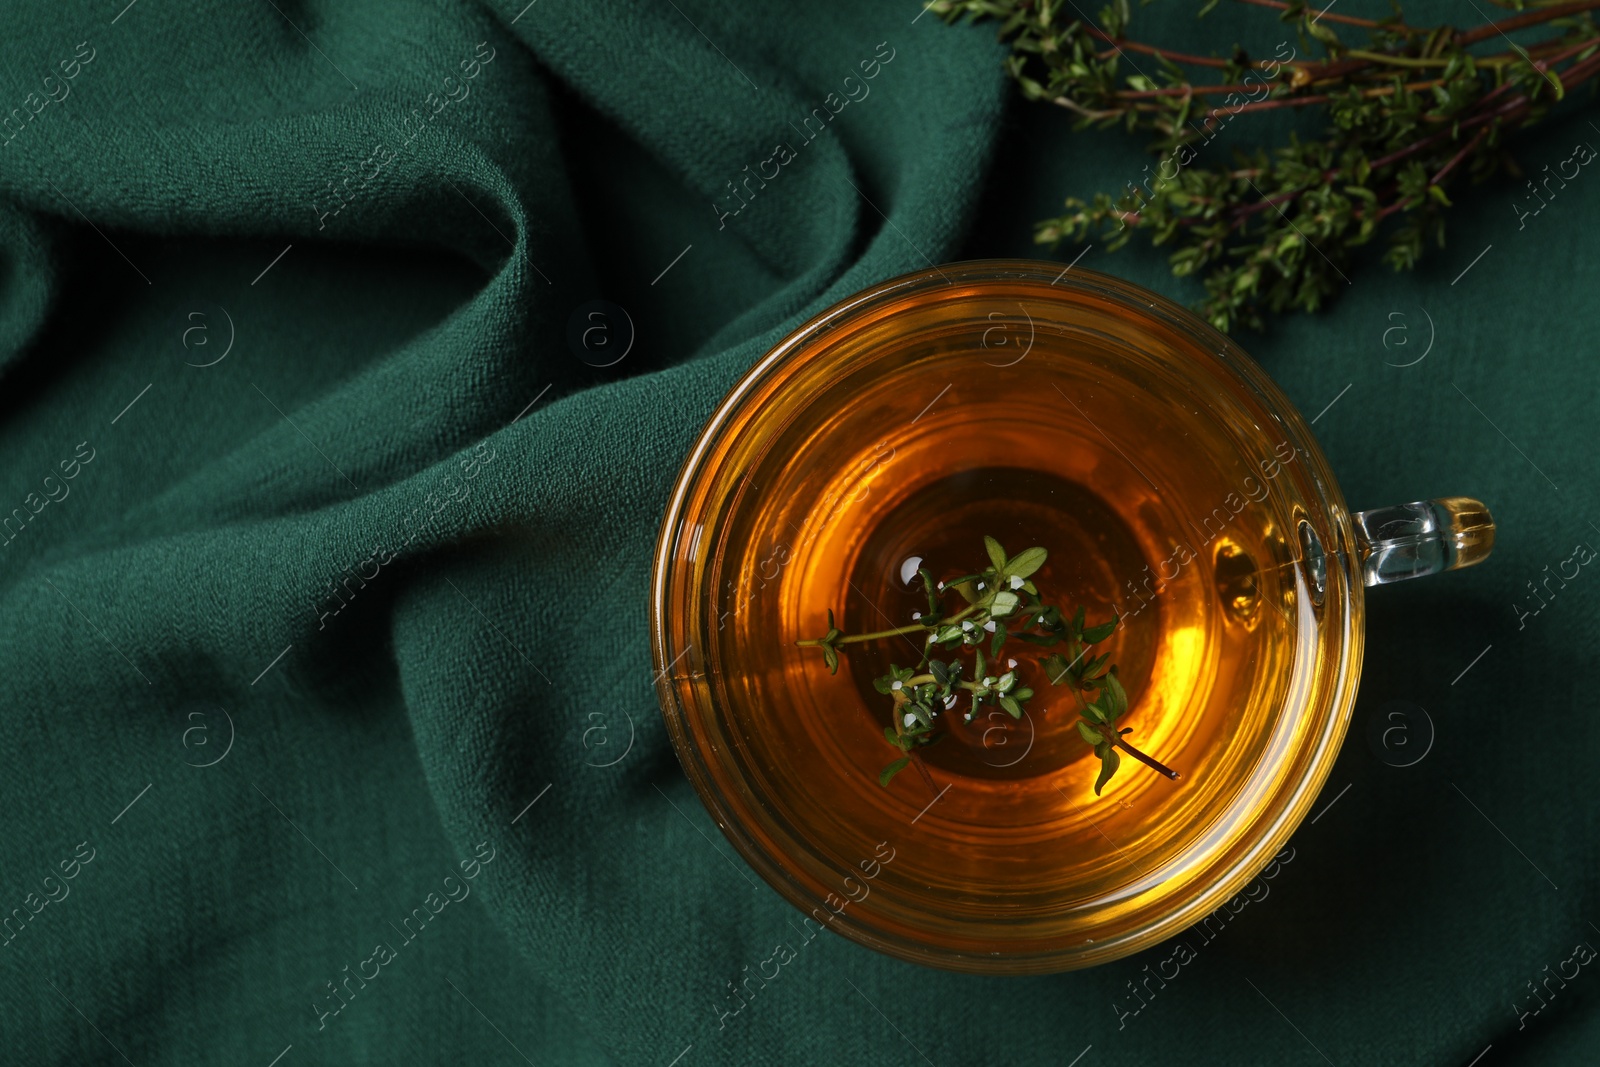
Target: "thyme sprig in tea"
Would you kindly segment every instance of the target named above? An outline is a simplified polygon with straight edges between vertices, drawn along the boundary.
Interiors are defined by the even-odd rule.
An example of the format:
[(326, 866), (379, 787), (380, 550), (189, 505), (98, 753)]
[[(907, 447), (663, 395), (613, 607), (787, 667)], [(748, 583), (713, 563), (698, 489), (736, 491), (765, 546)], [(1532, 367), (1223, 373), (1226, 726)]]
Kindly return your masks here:
[[(1046, 549), (1036, 546), (1009, 557), (995, 537), (983, 538), (990, 565), (980, 571), (936, 584), (925, 567), (916, 571), (927, 597), (927, 610), (906, 626), (850, 635), (837, 628), (831, 608), (827, 614), (829, 629), (823, 636), (795, 642), (798, 646), (820, 648), (829, 671), (837, 674), (841, 646), (917, 633), (925, 634), (922, 657), (913, 668), (891, 663), (889, 672), (874, 679), (874, 687), (891, 701), (891, 725), (883, 730), (885, 739), (902, 754), (884, 767), (878, 779), (884, 787), (917, 757), (918, 750), (945, 737), (938, 720), (965, 702), (964, 721), (972, 721), (987, 707), (998, 706), (1014, 719), (1021, 719), (1036, 691), (1022, 682), (1015, 658), (1001, 662), (1001, 652), (1010, 638), (1046, 647), (1063, 646), (1045, 657), (1041, 667), (1052, 684), (1069, 688), (1079, 708), (1078, 731), (1102, 762), (1093, 788), (1097, 795), (1120, 767), (1119, 749), (1172, 780), (1180, 775), (1133, 746), (1125, 737), (1132, 729), (1115, 725), (1129, 709), (1128, 697), (1108, 653), (1091, 655), (1092, 648), (1112, 636), (1121, 621), (1118, 617), (1090, 626), (1081, 604), (1070, 617), (1042, 600), (1032, 577), (1048, 559)], [(952, 591), (964, 602), (953, 612), (943, 603)], [(933, 655), (939, 649), (956, 653), (944, 659)]]

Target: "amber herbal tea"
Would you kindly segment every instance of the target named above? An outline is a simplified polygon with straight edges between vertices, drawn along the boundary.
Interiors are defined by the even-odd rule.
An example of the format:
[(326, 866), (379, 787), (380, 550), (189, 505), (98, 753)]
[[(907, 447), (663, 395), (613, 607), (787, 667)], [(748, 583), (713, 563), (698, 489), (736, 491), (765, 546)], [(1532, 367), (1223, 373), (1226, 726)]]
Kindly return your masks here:
[[(783, 873), (829, 903), (810, 912), (818, 925), (848, 924), (859, 939), (934, 943), (943, 955), (1028, 957), (1114, 937), (1140, 902), (1189, 891), (1284, 774), (1290, 745), (1315, 722), (1303, 709), (1328, 699), (1334, 680), (1323, 649), (1330, 618), (1343, 627), (1350, 606), (1324, 584), (1326, 534), (1305, 501), (1313, 474), (1296, 433), (1226, 368), (1227, 351), (1197, 351), (1192, 338), (1111, 295), (1077, 292), (1075, 309), (1034, 276), (967, 289), (879, 302), (852, 329), (819, 332), (780, 395), (749, 397), (767, 431), (728, 434), (695, 548), (701, 591), (693, 624), (702, 641), (680, 684), (703, 689), (717, 712), (691, 721), (730, 809), (750, 811), (751, 851), (783, 857)], [(1107, 737), (1128, 740), (1114, 773), (1105, 776)], [(863, 874), (882, 847), (897, 850), (894, 864)], [(1007, 560), (1032, 548), (1022, 576), (1006, 573)], [(1116, 709), (1108, 726), (1088, 709)], [(1068, 666), (1080, 684), (1058, 683)]]

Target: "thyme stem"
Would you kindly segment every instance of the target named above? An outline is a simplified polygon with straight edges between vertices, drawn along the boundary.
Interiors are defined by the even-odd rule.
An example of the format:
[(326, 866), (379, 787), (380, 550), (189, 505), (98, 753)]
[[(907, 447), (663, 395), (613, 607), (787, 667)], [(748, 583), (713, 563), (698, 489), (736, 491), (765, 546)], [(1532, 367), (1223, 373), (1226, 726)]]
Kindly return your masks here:
[[(857, 643), (922, 631), (934, 629), (938, 626), (961, 621), (971, 615), (976, 609), (975, 605), (969, 605), (966, 609), (936, 624), (931, 624), (920, 621), (901, 627), (872, 632), (840, 636), (831, 643), (836, 645), (841, 644)], [(828, 643), (825, 638), (796, 640), (795, 645), (800, 646), (818, 646)]]

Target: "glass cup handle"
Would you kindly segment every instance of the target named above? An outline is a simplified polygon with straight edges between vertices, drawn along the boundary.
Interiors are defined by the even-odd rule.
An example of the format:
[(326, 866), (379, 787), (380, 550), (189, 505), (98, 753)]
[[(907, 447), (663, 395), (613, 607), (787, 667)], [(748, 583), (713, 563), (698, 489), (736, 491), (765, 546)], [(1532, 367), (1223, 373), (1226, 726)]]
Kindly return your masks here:
[(1353, 515), (1359, 557), (1365, 586), (1375, 586), (1474, 565), (1488, 557), (1495, 539), (1495, 523), (1486, 506), (1478, 500), (1465, 497), (1447, 497), (1367, 510)]

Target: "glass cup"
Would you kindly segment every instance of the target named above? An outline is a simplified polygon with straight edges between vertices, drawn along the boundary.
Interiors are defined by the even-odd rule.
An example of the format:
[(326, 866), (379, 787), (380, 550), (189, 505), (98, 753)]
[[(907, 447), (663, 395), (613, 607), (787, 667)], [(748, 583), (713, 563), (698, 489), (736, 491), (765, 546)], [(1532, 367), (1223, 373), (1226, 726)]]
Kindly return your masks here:
[[(1363, 588), (1479, 563), (1491, 549), (1495, 526), (1482, 503), (1458, 496), (1351, 513), (1306, 422), (1263, 371), (1228, 338), (1162, 296), (1098, 273), (1031, 261), (978, 261), (917, 271), (850, 297), (795, 330), (740, 379), (709, 421), (680, 472), (661, 527), (652, 580), (652, 651), (663, 718), (687, 777), (737, 852), (802, 914), (805, 930), (828, 929), (902, 959), (967, 972), (1025, 974), (1080, 968), (1133, 953), (1205, 920), (1271, 863), (1319, 794), (1349, 724), (1363, 653)], [(824, 635), (834, 619), (847, 634), (909, 627), (928, 601), (914, 576), (919, 566), (941, 579), (986, 567), (982, 534), (994, 534), (1012, 554), (1037, 543), (1050, 557), (1034, 578), (1045, 601), (1120, 623), (1104, 645), (1129, 695), (1129, 739), (1182, 775), (1172, 782), (1127, 758), (1100, 795), (1092, 788), (1099, 761), (1077, 731), (1078, 709), (1040, 676), (1039, 650), (1009, 639), (1003, 652), (1037, 692), (1025, 717), (945, 715), (945, 737), (885, 787), (877, 772), (900, 753), (885, 740), (891, 704), (871, 683), (892, 664), (915, 665), (923, 645), (919, 630), (841, 648), (837, 674), (799, 640)]]

